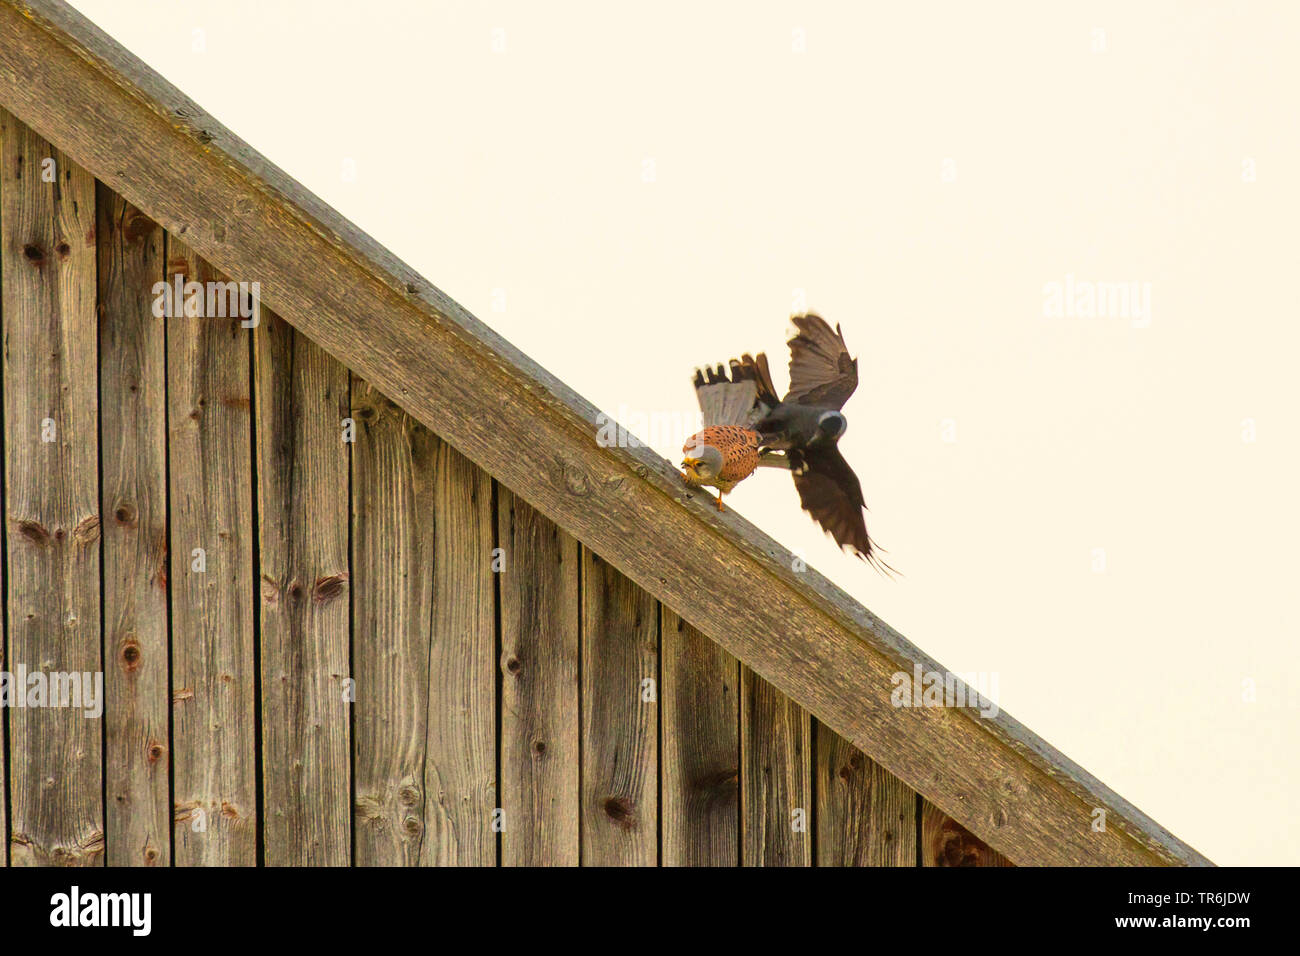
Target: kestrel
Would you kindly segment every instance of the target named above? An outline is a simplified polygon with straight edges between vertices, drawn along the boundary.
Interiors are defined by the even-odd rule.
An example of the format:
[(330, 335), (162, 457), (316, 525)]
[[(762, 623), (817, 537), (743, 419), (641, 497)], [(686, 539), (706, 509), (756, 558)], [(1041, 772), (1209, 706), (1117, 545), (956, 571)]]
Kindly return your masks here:
[(683, 448), (683, 478), (687, 484), (696, 487), (712, 486), (718, 490), (717, 505), (719, 511), (723, 510), (722, 497), (753, 472), (760, 463), (760, 435), (751, 425), (769, 412), (770, 406), (759, 401), (756, 361), (746, 354), (741, 361), (731, 360), (731, 377), (722, 365), (704, 371), (696, 370), (694, 384), (705, 428), (688, 439)]

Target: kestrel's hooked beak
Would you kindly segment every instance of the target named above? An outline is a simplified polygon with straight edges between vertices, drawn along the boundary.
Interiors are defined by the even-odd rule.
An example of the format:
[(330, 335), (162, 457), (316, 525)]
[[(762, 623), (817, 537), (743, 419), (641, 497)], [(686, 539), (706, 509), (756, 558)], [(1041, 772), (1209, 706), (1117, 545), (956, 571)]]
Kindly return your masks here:
[(681, 467), (688, 469), (692, 472), (696, 470), (701, 461), (699, 458), (686, 456), (681, 463)]

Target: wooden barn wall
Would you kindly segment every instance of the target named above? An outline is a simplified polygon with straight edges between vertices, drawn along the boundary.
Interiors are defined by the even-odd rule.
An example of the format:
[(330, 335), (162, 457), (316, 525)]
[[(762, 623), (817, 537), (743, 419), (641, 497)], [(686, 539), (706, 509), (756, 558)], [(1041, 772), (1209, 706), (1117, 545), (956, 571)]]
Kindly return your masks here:
[(7, 865), (1006, 865), (1006, 861), (491, 478), (265, 308), (255, 331), (233, 318), (154, 317), (154, 283), (226, 278), (20, 123), (0, 110), (0, 319), (3, 323), (3, 670), (103, 673), (103, 716), (68, 708), (0, 707), (0, 817)]

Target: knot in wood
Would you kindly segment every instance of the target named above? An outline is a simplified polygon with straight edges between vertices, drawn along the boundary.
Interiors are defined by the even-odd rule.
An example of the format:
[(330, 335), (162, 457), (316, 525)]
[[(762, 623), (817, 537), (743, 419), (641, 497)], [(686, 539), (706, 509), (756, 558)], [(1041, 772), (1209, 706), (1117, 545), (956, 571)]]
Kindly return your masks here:
[(122, 642), (121, 653), (124, 671), (131, 672), (137, 670), (142, 658), (141, 646), (134, 634), (127, 634)]

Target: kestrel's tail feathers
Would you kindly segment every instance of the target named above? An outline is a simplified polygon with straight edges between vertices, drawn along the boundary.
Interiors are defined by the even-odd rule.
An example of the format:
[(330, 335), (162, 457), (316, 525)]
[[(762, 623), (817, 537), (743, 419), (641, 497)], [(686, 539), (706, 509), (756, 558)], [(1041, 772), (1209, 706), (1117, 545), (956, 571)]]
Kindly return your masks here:
[(765, 352), (759, 352), (756, 358), (747, 353), (743, 354), (741, 358), (742, 366), (752, 371), (756, 384), (758, 402), (769, 410), (779, 404), (780, 400), (776, 392), (771, 376)]
[(759, 371), (755, 360), (745, 354), (744, 361), (733, 359), (729, 363), (730, 371), (720, 363), (714, 368), (697, 369), (693, 381), (705, 426), (724, 425), (750, 425), (764, 416), (768, 407), (759, 397), (764, 387), (759, 381)]

